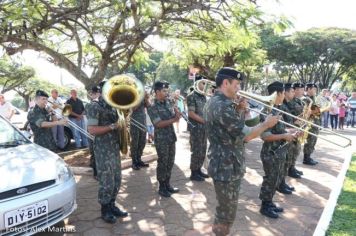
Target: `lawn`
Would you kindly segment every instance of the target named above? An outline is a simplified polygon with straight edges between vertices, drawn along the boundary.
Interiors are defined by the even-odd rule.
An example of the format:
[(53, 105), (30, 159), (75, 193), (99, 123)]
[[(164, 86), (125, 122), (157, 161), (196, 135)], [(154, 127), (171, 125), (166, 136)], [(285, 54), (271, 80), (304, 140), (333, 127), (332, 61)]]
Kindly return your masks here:
[(326, 235), (331, 236), (347, 236), (356, 235), (356, 154), (354, 154), (349, 168), (347, 172), (342, 191), (340, 195), (334, 212), (333, 217)]

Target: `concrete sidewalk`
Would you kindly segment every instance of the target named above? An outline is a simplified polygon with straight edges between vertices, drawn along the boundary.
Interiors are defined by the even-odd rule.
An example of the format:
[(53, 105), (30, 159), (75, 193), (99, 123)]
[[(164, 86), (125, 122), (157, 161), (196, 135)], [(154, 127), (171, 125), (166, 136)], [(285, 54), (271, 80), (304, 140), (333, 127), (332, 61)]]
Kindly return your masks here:
[[(106, 224), (100, 218), (100, 206), (97, 201), (97, 182), (89, 175), (76, 176), (78, 193), (77, 198), (78, 208), (66, 221), (66, 227), (75, 227), (76, 235), (193, 235), (212, 235), (211, 230), (216, 204), (214, 188), (211, 179), (203, 183), (191, 182), (189, 178), (190, 150), (187, 133), (180, 133), (177, 145), (177, 151), (175, 164), (172, 175), (172, 184), (180, 188), (181, 192), (168, 199), (162, 198), (157, 194), (158, 184), (156, 178), (156, 162), (151, 163), (149, 168), (138, 171), (127, 169), (122, 172), (123, 179), (121, 188), (116, 202), (129, 212), (129, 216), (113, 225)], [(274, 200), (286, 210), (278, 219), (270, 219), (263, 216), (259, 213), (260, 203), (258, 196), (263, 174), (262, 166), (259, 156), (262, 142), (258, 139), (247, 144), (247, 172), (242, 183), (236, 220), (231, 231), (231, 235), (294, 235), (298, 236), (305, 235), (312, 235), (327, 201), (334, 182), (339, 172), (347, 152), (343, 149), (319, 139), (314, 157), (320, 162), (317, 166), (312, 167), (301, 164), (301, 156), (298, 160), (298, 168), (304, 172), (303, 178), (299, 180), (288, 178), (287, 182), (291, 184), (296, 188), (296, 192), (288, 196), (276, 193)], [(356, 141), (356, 129), (350, 129), (342, 132)]]

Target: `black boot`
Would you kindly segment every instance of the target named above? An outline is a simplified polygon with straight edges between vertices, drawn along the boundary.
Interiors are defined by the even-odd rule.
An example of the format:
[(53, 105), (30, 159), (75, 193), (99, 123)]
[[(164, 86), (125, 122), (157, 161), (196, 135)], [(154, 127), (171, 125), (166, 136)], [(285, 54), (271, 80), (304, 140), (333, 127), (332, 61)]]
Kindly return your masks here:
[(301, 178), (301, 175), (299, 173), (298, 174), (295, 168), (290, 167), (288, 171), (288, 176), (294, 178), (299, 178), (297, 179)]
[(299, 170), (294, 167), (295, 171), (300, 175), (302, 176), (303, 174), (303, 172)]
[(209, 175), (206, 174), (201, 171), (201, 169), (199, 169), (198, 172), (199, 175), (204, 178), (209, 178)]
[(140, 165), (139, 167), (138, 163), (133, 161), (132, 164), (132, 169), (135, 170), (140, 170)]
[(164, 181), (160, 181), (159, 184), (159, 192), (158, 190), (159, 195), (161, 195), (163, 197), (171, 197), (171, 193), (167, 190), (166, 185)]
[(230, 225), (228, 224), (213, 224), (212, 227), (212, 231), (214, 232), (215, 236), (225, 236), (229, 234), (230, 230)]
[(279, 217), (279, 216), (275, 211), (273, 207), (271, 205), (271, 201), (262, 201), (262, 203), (260, 211), (261, 214), (271, 218), (274, 218), (275, 219)]
[(140, 167), (149, 167), (149, 164), (145, 163), (141, 160), (136, 164)]
[(108, 204), (102, 204), (101, 207), (101, 218), (107, 223), (113, 224), (116, 223), (116, 218), (112, 212), (111, 208), (111, 204), (110, 203)]
[(282, 212), (285, 210), (281, 207), (278, 207), (276, 204), (271, 201), (269, 204), (270, 204), (270, 205), (276, 213)]
[(318, 164), (318, 162), (312, 159), (309, 154), (304, 154), (304, 157), (303, 164), (310, 165), (314, 165)]
[(165, 181), (167, 191), (172, 194), (174, 193), (178, 193), (179, 192), (179, 188), (178, 188), (171, 186), (169, 182), (171, 181), (169, 179)]
[(111, 210), (113, 215), (117, 217), (124, 218), (128, 216), (128, 213), (124, 211), (121, 211), (117, 206), (116, 208), (115, 201), (116, 200), (114, 200), (110, 202)]
[(205, 180), (199, 173), (199, 171), (193, 171), (192, 169), (191, 173), (190, 180), (194, 181), (198, 181), (200, 182)]
[(277, 188), (277, 191), (284, 194), (292, 194), (292, 192), (287, 186), (283, 180)]

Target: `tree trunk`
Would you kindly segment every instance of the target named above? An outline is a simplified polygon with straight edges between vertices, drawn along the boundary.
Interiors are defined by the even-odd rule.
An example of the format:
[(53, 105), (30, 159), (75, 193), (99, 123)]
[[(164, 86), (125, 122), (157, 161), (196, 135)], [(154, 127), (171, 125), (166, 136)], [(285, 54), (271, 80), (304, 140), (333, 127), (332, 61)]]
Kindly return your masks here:
[(25, 111), (28, 111), (29, 109), (30, 96), (28, 95), (24, 95), (23, 98), (25, 102)]

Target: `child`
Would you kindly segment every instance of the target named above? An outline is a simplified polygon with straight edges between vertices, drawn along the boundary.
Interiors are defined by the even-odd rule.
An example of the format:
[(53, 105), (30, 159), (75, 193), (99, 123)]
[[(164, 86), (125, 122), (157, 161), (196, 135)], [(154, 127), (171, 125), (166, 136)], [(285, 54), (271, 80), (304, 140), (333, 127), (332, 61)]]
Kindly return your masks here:
[(339, 108), (339, 129), (342, 129), (343, 131), (344, 127), (344, 122), (346, 115), (346, 107), (344, 103), (342, 102)]

